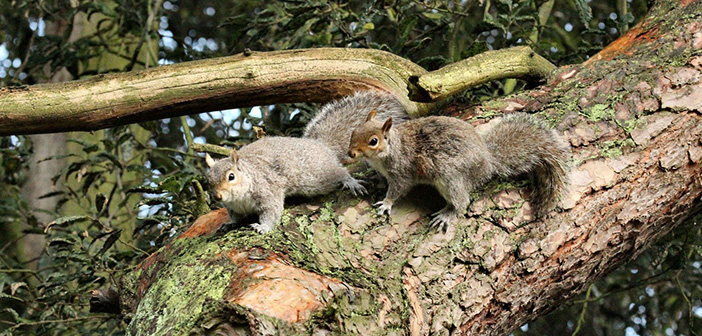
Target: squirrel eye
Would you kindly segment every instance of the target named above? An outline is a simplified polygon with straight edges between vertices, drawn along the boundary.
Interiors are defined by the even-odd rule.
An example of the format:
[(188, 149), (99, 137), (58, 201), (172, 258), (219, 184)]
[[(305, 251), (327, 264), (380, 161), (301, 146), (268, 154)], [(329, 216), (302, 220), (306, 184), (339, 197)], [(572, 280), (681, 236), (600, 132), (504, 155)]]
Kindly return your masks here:
[(231, 181), (235, 180), (235, 174), (232, 172), (230, 172), (228, 176), (228, 180)]
[(369, 142), (369, 145), (374, 147), (375, 146), (378, 144), (378, 138), (374, 136), (374, 137), (371, 138)]

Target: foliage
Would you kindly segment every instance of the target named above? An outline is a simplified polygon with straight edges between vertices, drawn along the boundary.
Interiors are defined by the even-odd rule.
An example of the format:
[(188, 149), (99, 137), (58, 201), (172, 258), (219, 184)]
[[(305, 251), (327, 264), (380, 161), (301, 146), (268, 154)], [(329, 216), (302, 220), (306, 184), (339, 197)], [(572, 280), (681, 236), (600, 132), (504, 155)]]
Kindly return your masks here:
[[(526, 44), (557, 65), (581, 62), (613, 40), (646, 12), (646, 0), (635, 0), (620, 8), (608, 1), (478, 0), (455, 1), (425, 0), (326, 1), (322, 0), (153, 1), (133, 0), (95, 1), (78, 0), (16, 1), (0, 0), (0, 85), (25, 85), (48, 81), (64, 67), (72, 78), (241, 53), (246, 49), (261, 50), (325, 47), (379, 48), (398, 54), (431, 70), (486, 50)], [(0, 226), (4, 231), (0, 243), (0, 331), (31, 334), (123, 334), (125, 323), (115, 317), (87, 313), (90, 290), (116, 283), (122, 275), (207, 209), (202, 160), (188, 149), (191, 142), (207, 142), (238, 146), (252, 139), (255, 126), (263, 126), (268, 134), (299, 134), (316, 107), (303, 103), (213, 112), (111, 129), (92, 134), (72, 133), (59, 175), (52, 177), (58, 188), (44, 196), (58, 200), (54, 209), (43, 209), (56, 219), (49, 223), (39, 221), (20, 192), (29, 166), (39, 158), (32, 158), (32, 142), (26, 137), (0, 137)], [(687, 231), (680, 231), (591, 288), (587, 299), (580, 297), (567, 306), (527, 326), (516, 334), (597, 334), (620, 333), (627, 327), (640, 334), (688, 333), (694, 330), (691, 306), (700, 306), (700, 229), (689, 225)], [(525, 84), (511, 80), (485, 84), (466, 93), (465, 102), (482, 100), (519, 90)], [(23, 256), (20, 238), (29, 233), (44, 235), (47, 243), (35, 269)]]

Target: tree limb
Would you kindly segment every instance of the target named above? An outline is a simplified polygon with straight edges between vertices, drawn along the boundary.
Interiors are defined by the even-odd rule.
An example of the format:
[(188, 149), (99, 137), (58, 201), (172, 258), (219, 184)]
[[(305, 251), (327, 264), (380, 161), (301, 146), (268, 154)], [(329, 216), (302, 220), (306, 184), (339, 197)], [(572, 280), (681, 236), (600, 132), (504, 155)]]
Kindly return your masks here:
[(524, 46), (485, 52), (467, 59), (448, 65), (438, 70), (409, 78), (416, 91), (411, 92), (411, 99), (416, 101), (427, 102), (442, 100), (468, 88), (483, 84), (490, 81), (507, 78), (522, 78), (532, 80), (539, 80), (547, 78), (557, 68), (552, 63), (534, 52), (531, 48)]
[[(470, 86), (510, 76), (544, 78), (550, 70), (549, 63), (525, 46), (477, 56), (431, 73), (429, 77), (422, 76), (427, 71), (410, 61), (387, 52), (378, 50), (327, 48), (270, 52), (251, 52), (228, 57), (188, 62), (121, 74), (100, 75), (86, 79), (66, 83), (0, 88), (0, 135), (42, 133), (68, 131), (88, 131), (131, 123), (230, 108), (297, 102), (328, 102), (358, 90), (375, 89), (391, 92), (399, 99), (411, 115), (424, 115), (434, 104), (410, 101), (409, 91), (432, 95), (433, 101), (444, 98)], [(413, 89), (409, 78), (418, 78), (419, 89)], [(435, 83), (445, 82), (443, 89)]]
[(130, 123), (229, 108), (292, 102), (324, 102), (347, 95), (357, 90), (373, 88), (394, 93), (412, 114), (425, 113), (430, 105), (411, 102), (407, 97), (407, 77), (426, 72), (423, 68), (403, 58), (381, 50), (325, 48), (268, 52), (254, 52), (227, 57), (188, 62), (121, 74), (98, 75), (87, 79), (58, 84), (42, 84), (30, 86), (0, 88), (0, 135), (39, 133), (67, 131), (86, 131)]

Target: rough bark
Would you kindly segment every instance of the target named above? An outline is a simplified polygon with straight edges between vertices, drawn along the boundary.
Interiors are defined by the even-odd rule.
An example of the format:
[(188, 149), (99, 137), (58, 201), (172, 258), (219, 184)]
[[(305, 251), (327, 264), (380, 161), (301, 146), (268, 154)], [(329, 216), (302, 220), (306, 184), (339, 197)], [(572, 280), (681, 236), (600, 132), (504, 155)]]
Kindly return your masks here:
[[(526, 46), (511, 49), (494, 51), (460, 63), (476, 64), (489, 57), (490, 61), (472, 69), (452, 65), (450, 70), (427, 74), (426, 70), (410, 61), (390, 53), (378, 50), (325, 48), (271, 52), (249, 52), (234, 56), (183, 63), (127, 73), (96, 76), (88, 79), (57, 85), (38, 85), (23, 87), (0, 88), (0, 135), (40, 133), (67, 131), (88, 131), (130, 123), (229, 108), (254, 106), (264, 104), (303, 102), (326, 102), (361, 89), (377, 89), (394, 93), (412, 115), (421, 115), (428, 111), (433, 104), (410, 101), (409, 91), (427, 101), (448, 96), (462, 89), (495, 79), (518, 77), (538, 80), (544, 78), (554, 67)], [(435, 83), (445, 77), (445, 89)], [(409, 82), (411, 78), (418, 82), (418, 87)]]
[(220, 210), (201, 217), (186, 232), (146, 260), (125, 279), (119, 294), (119, 307), (130, 321), (129, 331), (131, 335), (205, 333), (225, 335), (309, 334), (414, 335), (502, 335), (549, 311), (639, 253), (677, 225), (700, 213), (702, 189), (702, 100), (702, 55), (702, 4), (698, 1), (661, 1), (645, 20), (586, 64), (560, 68), (545, 86), (453, 114), (483, 129), (491, 124), (480, 125), (487, 117), (517, 111), (537, 113), (552, 124), (570, 142), (573, 152), (572, 190), (562, 203), (564, 209), (534, 221), (529, 205), (523, 201), (524, 188), (514, 187), (512, 181), (496, 181), (480, 191), (465, 217), (443, 234), (427, 228), (428, 214), (442, 207), (430, 201), (441, 198), (431, 188), (418, 188), (395, 205), (389, 220), (376, 216), (372, 204), (383, 197), (384, 185), (376, 174), (364, 176), (375, 186), (370, 196), (358, 199), (343, 191), (287, 207), (281, 228), (264, 237), (244, 228), (220, 236), (212, 233), (229, 218)]

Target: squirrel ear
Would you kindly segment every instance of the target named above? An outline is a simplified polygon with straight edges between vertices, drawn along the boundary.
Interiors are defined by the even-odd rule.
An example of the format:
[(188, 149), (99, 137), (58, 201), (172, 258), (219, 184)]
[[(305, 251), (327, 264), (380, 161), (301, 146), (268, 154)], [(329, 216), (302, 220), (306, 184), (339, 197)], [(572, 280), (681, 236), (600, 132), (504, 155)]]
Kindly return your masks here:
[(385, 122), (382, 127), (382, 131), (384, 135), (385, 134), (388, 132), (392, 125), (392, 117), (389, 117)]
[(236, 149), (232, 149), (232, 150), (229, 155), (231, 160), (235, 165), (238, 161), (239, 157), (237, 152)]
[(214, 166), (215, 162), (213, 158), (208, 154), (206, 154), (205, 160), (207, 164), (210, 168)]
[(374, 119), (376, 117), (377, 113), (375, 110), (373, 110), (369, 112), (365, 121), (367, 122)]

